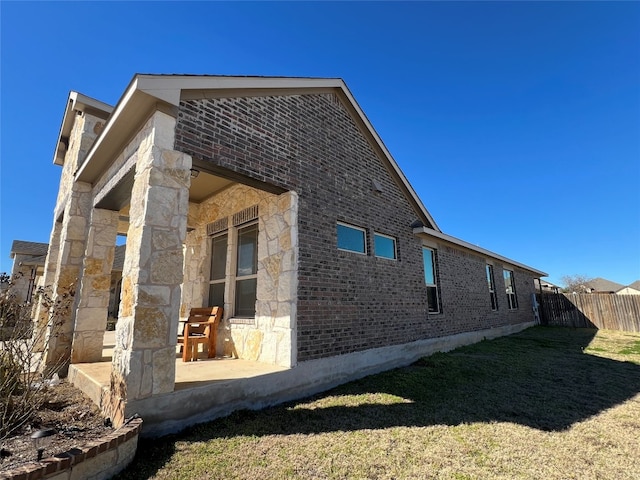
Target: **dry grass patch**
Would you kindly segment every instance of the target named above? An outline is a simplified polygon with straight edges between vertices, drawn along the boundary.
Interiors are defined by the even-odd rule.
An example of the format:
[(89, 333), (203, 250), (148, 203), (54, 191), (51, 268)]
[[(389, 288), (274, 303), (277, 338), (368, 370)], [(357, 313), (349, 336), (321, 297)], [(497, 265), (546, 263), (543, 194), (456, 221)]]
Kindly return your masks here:
[(120, 478), (189, 479), (193, 478), (260, 479), (302, 478), (331, 479), (355, 478), (380, 479), (637, 479), (640, 460), (640, 334), (579, 329), (533, 328), (519, 334), (428, 357), (411, 366), (362, 379), (313, 398), (257, 412), (245, 411), (196, 427), (175, 436), (141, 442), (137, 458)]

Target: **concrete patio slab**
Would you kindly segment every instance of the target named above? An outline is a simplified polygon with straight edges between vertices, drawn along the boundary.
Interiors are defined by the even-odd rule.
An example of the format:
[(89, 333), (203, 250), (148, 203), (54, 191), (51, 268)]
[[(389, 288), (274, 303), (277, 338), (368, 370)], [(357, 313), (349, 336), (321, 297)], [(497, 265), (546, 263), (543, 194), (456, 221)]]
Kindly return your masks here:
[[(530, 322), (443, 337), (422, 340), (406, 344), (390, 346), (321, 359), (302, 362), (292, 369), (236, 359), (205, 359), (194, 362), (183, 362), (177, 353), (176, 362), (176, 382), (174, 391), (128, 402), (126, 406), (126, 417), (138, 413), (144, 419), (143, 437), (158, 436), (176, 432), (195, 424), (209, 421), (243, 409), (259, 409), (322, 392), (341, 384), (383, 371), (411, 364), (420, 358), (439, 351), (444, 352), (469, 344), (518, 332), (534, 325)], [(103, 357), (106, 361), (97, 363), (72, 364), (69, 371), (69, 378), (72, 383), (89, 395), (99, 406), (108, 398), (111, 366), (108, 350), (114, 348), (106, 335)]]

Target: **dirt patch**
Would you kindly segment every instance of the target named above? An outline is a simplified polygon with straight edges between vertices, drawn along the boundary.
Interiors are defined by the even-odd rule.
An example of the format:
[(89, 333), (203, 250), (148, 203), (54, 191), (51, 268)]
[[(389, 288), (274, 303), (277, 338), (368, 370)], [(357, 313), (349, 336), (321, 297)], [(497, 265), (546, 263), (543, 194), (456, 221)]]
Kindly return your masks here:
[(64, 380), (54, 387), (49, 387), (48, 401), (44, 403), (31, 423), (20, 431), (12, 436), (0, 441), (1, 454), (0, 459), (0, 472), (16, 468), (36, 461), (36, 453), (31, 438), (31, 433), (41, 429), (54, 429), (57, 433), (44, 453), (44, 457), (50, 457), (76, 447), (80, 447), (89, 442), (112, 432), (113, 428), (104, 426), (104, 418), (96, 405), (85, 395), (79, 390)]

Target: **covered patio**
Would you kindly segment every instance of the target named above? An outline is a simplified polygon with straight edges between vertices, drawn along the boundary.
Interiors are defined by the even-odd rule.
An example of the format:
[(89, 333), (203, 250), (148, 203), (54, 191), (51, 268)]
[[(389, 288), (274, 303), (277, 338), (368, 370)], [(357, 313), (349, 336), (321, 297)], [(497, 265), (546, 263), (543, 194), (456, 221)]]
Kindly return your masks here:
[[(175, 364), (175, 383), (174, 392), (148, 398), (138, 402), (139, 411), (134, 409), (132, 413), (140, 413), (145, 423), (144, 434), (154, 436), (179, 430), (191, 424), (226, 415), (237, 409), (246, 408), (255, 408), (261, 404), (278, 403), (277, 397), (270, 395), (268, 385), (275, 383), (282, 373), (291, 370), (284, 367), (235, 358), (216, 358), (208, 359), (202, 352), (198, 361), (184, 363), (177, 348)], [(90, 397), (101, 408), (109, 395), (112, 370), (112, 358), (115, 345), (115, 331), (106, 331), (101, 360), (97, 362), (71, 364), (69, 370), (68, 380)], [(202, 397), (207, 400), (194, 402), (193, 399)]]
[[(72, 91), (64, 116), (54, 163), (64, 166), (44, 273), (45, 285), (53, 286), (54, 305), (40, 303), (35, 315), (36, 328), (47, 332), (41, 349), (46, 370), (60, 373), (88, 394), (117, 427), (133, 414), (144, 416), (148, 434), (152, 425), (163, 424), (155, 434), (165, 433), (242, 408), (259, 408), (262, 403), (276, 403), (279, 391), (289, 388), (265, 378), (296, 366), (297, 218), (298, 201), (296, 192), (219, 167), (174, 149), (181, 89), (167, 101), (146, 92), (156, 92), (156, 79), (136, 77), (118, 107), (114, 108)], [(213, 359), (183, 363), (175, 347), (181, 321), (189, 317), (190, 309), (217, 305), (223, 310)], [(114, 252), (126, 237), (120, 288), (113, 288)], [(115, 318), (115, 332), (105, 333), (110, 314)]]

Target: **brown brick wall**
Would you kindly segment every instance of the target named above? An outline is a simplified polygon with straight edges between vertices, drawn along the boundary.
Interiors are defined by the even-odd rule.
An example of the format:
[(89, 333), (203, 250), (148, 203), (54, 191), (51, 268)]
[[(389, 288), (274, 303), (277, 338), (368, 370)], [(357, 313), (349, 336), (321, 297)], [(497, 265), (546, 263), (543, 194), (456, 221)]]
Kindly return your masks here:
[[(410, 226), (418, 217), (380, 159), (334, 94), (315, 94), (270, 97), (194, 100), (182, 101), (176, 128), (176, 149), (225, 169), (299, 193), (299, 245), (298, 332), (298, 360), (302, 361), (420, 339), (530, 320), (532, 315), (523, 315), (526, 305), (520, 272), (515, 271), (520, 308), (518, 313), (506, 312), (505, 299), (499, 298), (501, 309), (497, 314), (491, 313), (483, 259), (439, 249), (443, 314), (427, 316), (426, 293), (423, 274), (421, 241), (415, 237)], [(367, 256), (336, 250), (336, 221), (343, 221), (366, 229), (369, 252)], [(373, 231), (396, 237), (398, 250), (398, 261), (376, 258), (373, 254)], [(496, 287), (503, 292), (502, 270), (496, 265)], [(379, 182), (383, 192), (374, 193), (371, 180)]]
[[(497, 294), (498, 310), (492, 311), (486, 275), (486, 267), (487, 259), (477, 254), (441, 243), (437, 249), (440, 271), (440, 289), (443, 307), (442, 314), (432, 316), (433, 321), (438, 324), (437, 334), (453, 334), (512, 324), (533, 321), (531, 295), (534, 291), (533, 278), (523, 270), (493, 260), (495, 286)], [(503, 267), (514, 271), (518, 304), (518, 310), (508, 310), (503, 273)]]

